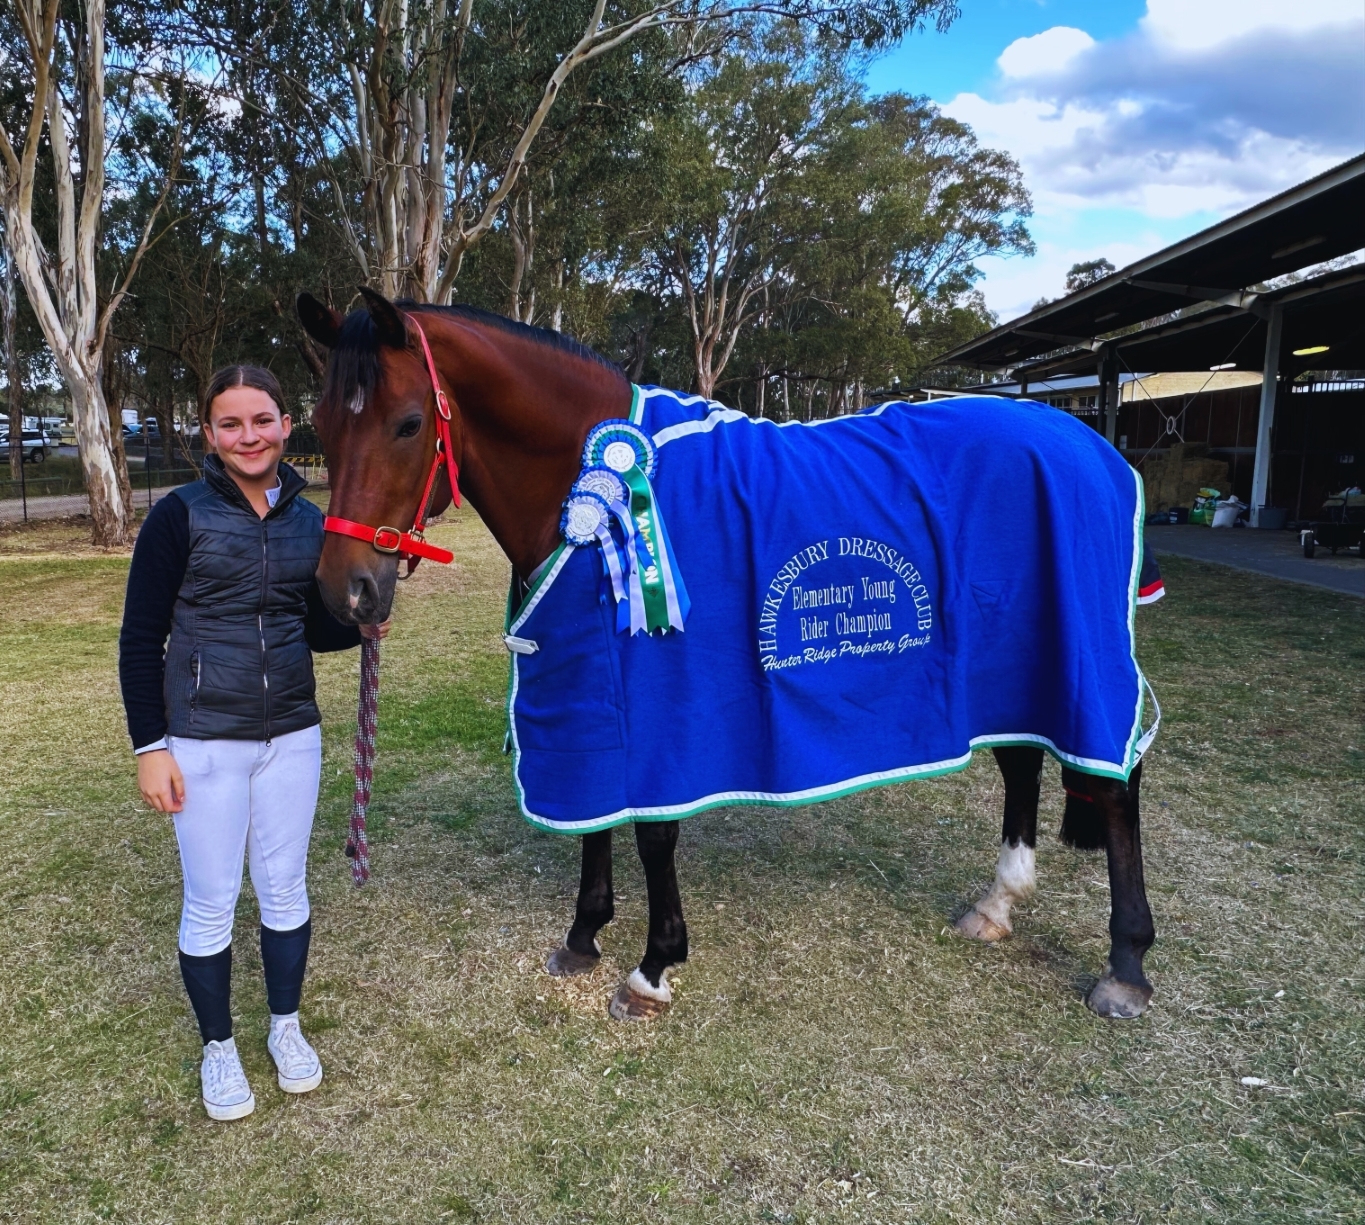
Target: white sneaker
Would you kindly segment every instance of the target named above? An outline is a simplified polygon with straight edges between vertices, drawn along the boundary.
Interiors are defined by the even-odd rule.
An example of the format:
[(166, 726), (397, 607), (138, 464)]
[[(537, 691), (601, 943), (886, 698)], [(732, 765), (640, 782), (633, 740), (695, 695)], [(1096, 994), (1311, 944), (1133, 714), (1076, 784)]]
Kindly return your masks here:
[(231, 1121), (251, 1114), (255, 1108), (255, 1100), (246, 1078), (233, 1037), (223, 1042), (211, 1041), (205, 1046), (201, 1072), (202, 1097), (206, 1111), (210, 1118), (219, 1121)]
[(296, 1017), (292, 1016), (281, 1021), (272, 1021), (267, 1047), (277, 1067), (279, 1087), (285, 1092), (297, 1094), (311, 1091), (321, 1083), (323, 1073), (317, 1053), (302, 1034)]

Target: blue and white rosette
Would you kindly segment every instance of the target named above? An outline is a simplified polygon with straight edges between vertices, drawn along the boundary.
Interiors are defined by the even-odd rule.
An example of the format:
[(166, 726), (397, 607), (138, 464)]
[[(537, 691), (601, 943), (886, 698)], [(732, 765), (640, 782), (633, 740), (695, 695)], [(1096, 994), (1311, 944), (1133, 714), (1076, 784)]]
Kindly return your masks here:
[[(630, 490), (617, 472), (603, 465), (583, 469), (571, 490), (570, 501), (578, 494), (593, 495), (605, 502), (623, 541), (619, 558), (614, 556), (616, 545), (612, 533), (608, 532), (609, 543), (603, 543), (604, 565), (613, 580), (613, 590), (617, 603), (617, 632), (629, 629), (632, 634), (647, 629), (643, 593), (639, 577), (639, 567), (648, 568), (652, 561), (647, 551), (640, 555), (643, 545), (636, 531), (629, 507)], [(624, 595), (616, 580), (612, 564), (618, 565), (624, 576)]]
[(599, 423), (589, 433), (585, 443), (581, 462), (584, 469), (605, 467), (619, 474), (627, 473), (632, 466), (639, 467), (647, 479), (652, 480), (656, 473), (658, 460), (657, 449), (648, 434), (629, 420), (613, 419)]
[(611, 531), (612, 513), (609, 505), (603, 497), (589, 490), (579, 490), (576, 485), (563, 507), (560, 526), (561, 536), (573, 547), (583, 547), (597, 542), (602, 548), (605, 568), (612, 585), (613, 595), (619, 606), (627, 597), (625, 571)]
[[(657, 450), (647, 434), (628, 420), (609, 420), (596, 425), (587, 437), (582, 458), (583, 469), (566, 502), (560, 530), (568, 543), (578, 546), (600, 542), (617, 605), (617, 630), (632, 633), (683, 629), (691, 604), (675, 561), (650, 480), (657, 470)], [(618, 551), (612, 529), (613, 520), (621, 532), (624, 560)]]

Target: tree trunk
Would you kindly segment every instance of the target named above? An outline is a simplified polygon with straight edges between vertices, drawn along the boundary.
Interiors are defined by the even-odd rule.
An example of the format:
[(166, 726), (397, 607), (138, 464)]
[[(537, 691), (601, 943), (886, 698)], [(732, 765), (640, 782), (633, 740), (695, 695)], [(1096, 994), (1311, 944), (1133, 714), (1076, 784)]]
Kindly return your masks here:
[(562, 333), (563, 311), (564, 263), (563, 259), (556, 261), (554, 279), (555, 277), (555, 295), (550, 324), (552, 330)]
[(94, 544), (110, 547), (126, 545), (128, 538), (129, 502), (130, 490), (120, 433), (117, 444), (110, 437), (108, 412), (100, 380), (72, 372), (62, 372), (72, 397), (74, 423), (93, 524)]
[(162, 459), (164, 465), (168, 470), (173, 464), (173, 439), (174, 423), (172, 407), (172, 403), (169, 397), (153, 407), (161, 438)]
[(8, 410), (10, 430), (9, 460), (12, 480), (21, 480), (21, 466), (23, 461), (22, 440), (23, 389), (19, 371), (16, 330), (16, 313), (17, 305), (14, 263), (7, 250), (0, 250), (0, 257), (4, 262), (3, 283), (0, 287), (0, 312), (3, 316), (3, 337), (8, 394)]
[(756, 415), (760, 420), (765, 416), (766, 386), (766, 375), (761, 373), (759, 377), (756, 381)]

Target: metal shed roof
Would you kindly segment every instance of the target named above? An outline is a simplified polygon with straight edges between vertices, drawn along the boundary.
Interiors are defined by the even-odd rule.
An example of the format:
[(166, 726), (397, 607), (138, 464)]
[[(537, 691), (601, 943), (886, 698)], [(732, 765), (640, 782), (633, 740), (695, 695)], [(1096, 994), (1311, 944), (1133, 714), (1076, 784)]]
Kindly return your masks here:
[(1365, 244), (1365, 157), (1364, 153), (1277, 196), (1133, 264), (1085, 288), (997, 328), (943, 355), (936, 364), (995, 369), (1015, 366), (1041, 354), (1076, 345), (1093, 347), (1098, 337), (1202, 301), (1222, 303), (1246, 320), (1237, 308), (1245, 304), (1245, 288), (1356, 250)]
[[(1248, 295), (1242, 306), (1223, 304), (1108, 341), (1124, 370), (1148, 373), (1228, 368), (1259, 371), (1264, 365), (1268, 308), (1278, 304), (1284, 313), (1278, 368), (1291, 376), (1312, 369), (1365, 369), (1365, 266), (1353, 266), (1263, 294)], [(1015, 367), (1015, 376), (1034, 380), (1055, 375), (1092, 373), (1097, 357), (1089, 348), (1076, 348), (1055, 356)], [(1295, 356), (1295, 350), (1325, 347), (1326, 351)]]

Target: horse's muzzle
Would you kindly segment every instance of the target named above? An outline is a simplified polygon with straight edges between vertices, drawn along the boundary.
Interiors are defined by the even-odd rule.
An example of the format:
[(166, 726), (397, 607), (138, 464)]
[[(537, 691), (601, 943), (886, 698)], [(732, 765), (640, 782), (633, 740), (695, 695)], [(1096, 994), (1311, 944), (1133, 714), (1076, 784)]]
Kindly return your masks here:
[(388, 619), (392, 608), (398, 570), (398, 558), (376, 552), (368, 546), (351, 549), (348, 542), (337, 549), (330, 540), (325, 544), (318, 572), (318, 582), (324, 603), (333, 617), (345, 624), (375, 624)]

